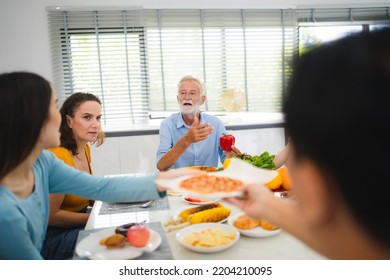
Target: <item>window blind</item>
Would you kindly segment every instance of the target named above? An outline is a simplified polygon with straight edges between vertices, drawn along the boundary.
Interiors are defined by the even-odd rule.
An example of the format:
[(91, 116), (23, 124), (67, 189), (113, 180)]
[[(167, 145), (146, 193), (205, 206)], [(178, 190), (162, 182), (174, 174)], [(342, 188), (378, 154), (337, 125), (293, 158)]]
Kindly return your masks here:
[(217, 111), (222, 111), (221, 96), (226, 90), (233, 89), (239, 90), (245, 93), (248, 101), (245, 110), (250, 111), (266, 112), (279, 111), (281, 103), (281, 93), (284, 86), (281, 74), (290, 73), (283, 68), (287, 66), (280, 63), (286, 57), (291, 58), (293, 51), (293, 28), (287, 28), (283, 27), (284, 12), (280, 10), (269, 11), (223, 10), (158, 10), (144, 12), (144, 25), (146, 30), (148, 59), (150, 84), (154, 87), (150, 89), (150, 110), (165, 111), (174, 111), (178, 109), (176, 100), (177, 84), (181, 77), (187, 74), (191, 74), (201, 79), (206, 85), (207, 95), (206, 110)]
[(303, 9), (297, 10), (298, 17), (300, 23), (331, 23), (335, 24), (340, 23), (347, 23), (351, 24), (358, 23), (377, 23), (384, 22), (388, 23), (390, 19), (390, 7), (368, 7), (366, 8), (346, 8), (312, 9)]
[(153, 112), (168, 112), (179, 111), (176, 99), (178, 81), (185, 75), (191, 74), (205, 83), (207, 101), (202, 109), (207, 111), (224, 112), (221, 100), (222, 94), (228, 90), (237, 90), (245, 93), (246, 105), (243, 111), (252, 112), (280, 112), (283, 95), (292, 72), (291, 63), (294, 54), (298, 53), (298, 26), (303, 23), (313, 24), (326, 22), (389, 21), (389, 8), (341, 9), (310, 9), (240, 10), (165, 9), (97, 10), (86, 11), (49, 9), (48, 14), (52, 58), (54, 73), (54, 84), (61, 101), (75, 92), (80, 91), (93, 93), (101, 98), (103, 105), (103, 119), (105, 128), (126, 127), (147, 122)]

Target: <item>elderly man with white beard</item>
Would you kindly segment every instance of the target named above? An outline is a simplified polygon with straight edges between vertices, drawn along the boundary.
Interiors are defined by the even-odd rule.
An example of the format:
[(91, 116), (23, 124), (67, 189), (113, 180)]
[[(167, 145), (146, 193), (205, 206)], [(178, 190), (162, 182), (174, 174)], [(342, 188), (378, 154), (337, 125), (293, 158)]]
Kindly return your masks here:
[(218, 166), (218, 158), (223, 163), (226, 157), (219, 144), (219, 138), (226, 130), (221, 120), (214, 116), (200, 112), (200, 108), (204, 103), (206, 99), (203, 89), (202, 83), (196, 78), (192, 76), (185, 76), (179, 81), (177, 99), (181, 111), (173, 114), (162, 121), (159, 132), (160, 140), (157, 152), (157, 167), (161, 172), (172, 168), (176, 168), (188, 166)]

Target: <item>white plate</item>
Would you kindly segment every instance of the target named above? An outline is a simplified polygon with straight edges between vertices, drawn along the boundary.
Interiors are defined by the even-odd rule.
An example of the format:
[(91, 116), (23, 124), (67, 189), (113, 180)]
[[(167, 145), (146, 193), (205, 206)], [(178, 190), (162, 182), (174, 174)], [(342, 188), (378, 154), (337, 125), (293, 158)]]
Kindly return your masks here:
[[(272, 179), (279, 174), (277, 171), (259, 168), (248, 163), (243, 160), (236, 158), (232, 158), (230, 163), (227, 169), (222, 171), (217, 172), (207, 173), (210, 176), (228, 177), (234, 179), (241, 180), (246, 184), (253, 183), (264, 184)], [(181, 182), (182, 181), (194, 176), (190, 175), (190, 176), (185, 176), (179, 177), (172, 179), (157, 179), (156, 183), (162, 186), (170, 189), (176, 192), (181, 193), (186, 196), (204, 199), (211, 199), (209, 200), (220, 199), (226, 197), (233, 197), (242, 195), (241, 191), (227, 192), (200, 193), (183, 189), (179, 187)]]
[[(256, 227), (251, 229), (247, 229), (247, 230), (237, 228), (238, 231), (243, 235), (251, 237), (266, 237), (273, 236), (278, 234), (283, 230), (281, 229), (271, 230), (267, 230), (261, 227), (262, 226), (258, 226)], [(233, 222), (240, 216), (246, 214), (242, 212), (243, 213), (238, 213), (229, 217), (227, 223), (233, 227), (234, 227)]]
[[(190, 176), (184, 176), (173, 179), (159, 179), (155, 180), (156, 183), (164, 187), (169, 188), (174, 191), (182, 194), (182, 195), (196, 198), (213, 200), (218, 199), (220, 199), (226, 197), (231, 197), (240, 196), (242, 193), (238, 191), (230, 192), (223, 192), (205, 193), (201, 193), (195, 192), (180, 188), (179, 186), (181, 182), (182, 181), (189, 178), (193, 177), (192, 175)], [(211, 176), (217, 176), (213, 174), (212, 174)], [(223, 171), (219, 172), (217, 173), (223, 173), (221, 172)]]
[[(183, 207), (178, 209), (174, 212), (173, 219), (177, 219), (182, 211), (196, 207), (198, 206), (189, 207), (185, 206), (187, 207)], [(215, 223), (222, 223), (228, 220), (228, 219), (230, 215), (224, 219), (217, 222)], [(225, 207), (225, 205), (222, 205), (223, 207), (228, 208), (230, 207)]]
[(182, 200), (187, 203), (195, 205), (203, 205), (207, 204), (214, 203), (220, 200), (221, 199), (206, 200), (198, 202), (194, 201), (187, 200), (185, 199), (189, 197), (187, 196), (182, 196)]
[(132, 247), (126, 240), (125, 246), (121, 248), (117, 248), (109, 249), (105, 246), (99, 244), (100, 240), (114, 234), (115, 232), (115, 228), (108, 228), (91, 234), (87, 237), (83, 239), (77, 244), (76, 248), (76, 252), (79, 257), (86, 258), (94, 260), (119, 260), (132, 259), (136, 258), (140, 256), (145, 252), (152, 252), (158, 248), (161, 243), (161, 236), (154, 230), (150, 229), (150, 237), (149, 241), (147, 245), (143, 247)]
[[(202, 224), (198, 224), (192, 225), (182, 229), (176, 233), (176, 238), (179, 243), (186, 248), (192, 251), (202, 253), (212, 253), (222, 251), (227, 249), (231, 247), (238, 241), (240, 237), (240, 233), (236, 228), (229, 225), (222, 224), (216, 223), (204, 223)], [(195, 232), (199, 232), (203, 230), (211, 229), (212, 228), (219, 228), (223, 229), (225, 233), (233, 231), (235, 237), (233, 241), (225, 245), (212, 247), (203, 247), (193, 246), (186, 244), (183, 240), (184, 237)]]

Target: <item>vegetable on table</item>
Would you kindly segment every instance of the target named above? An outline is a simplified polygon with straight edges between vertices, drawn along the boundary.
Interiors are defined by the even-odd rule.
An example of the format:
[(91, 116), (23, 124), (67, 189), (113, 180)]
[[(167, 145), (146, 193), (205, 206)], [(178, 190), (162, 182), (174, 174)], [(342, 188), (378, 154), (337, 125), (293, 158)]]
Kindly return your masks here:
[(264, 152), (261, 155), (257, 156), (258, 155), (253, 156), (246, 154), (240, 154), (235, 157), (242, 159), (251, 164), (260, 168), (271, 169), (275, 168), (276, 166), (274, 162), (273, 161), (275, 157), (275, 155), (270, 155), (268, 151)]
[(187, 221), (189, 216), (198, 212), (205, 211), (203, 210), (211, 209), (219, 207), (221, 207), (223, 206), (219, 203), (213, 203), (209, 204), (203, 205), (196, 207), (190, 208), (182, 211), (179, 215), (179, 216), (183, 221)]
[(195, 213), (189, 216), (187, 220), (190, 224), (204, 223), (211, 222), (218, 222), (226, 218), (230, 215), (230, 210), (229, 208), (221, 207), (216, 207), (214, 208), (205, 210), (198, 212)]
[(179, 229), (192, 224), (202, 223), (217, 222), (225, 219), (229, 216), (231, 212), (229, 208), (223, 207), (223, 205), (219, 203), (211, 203), (213, 204), (208, 204), (183, 210), (179, 215), (177, 219), (172, 219), (168, 221), (164, 224), (166, 231), (168, 232)]
[(226, 158), (223, 164), (223, 168), (224, 170), (227, 169), (231, 161), (231, 158)]
[(235, 143), (235, 137), (231, 134), (223, 134), (220, 138), (220, 146), (222, 150), (228, 151), (232, 151), (231, 145), (232, 147)]

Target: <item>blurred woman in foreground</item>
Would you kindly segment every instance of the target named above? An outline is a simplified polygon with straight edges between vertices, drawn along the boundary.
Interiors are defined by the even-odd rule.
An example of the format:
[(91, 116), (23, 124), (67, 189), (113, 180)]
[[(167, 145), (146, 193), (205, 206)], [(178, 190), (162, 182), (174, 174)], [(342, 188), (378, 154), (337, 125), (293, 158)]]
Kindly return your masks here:
[(114, 202), (128, 202), (158, 199), (166, 195), (165, 189), (155, 184), (155, 178), (170, 178), (188, 174), (196, 174), (200, 171), (185, 169), (179, 169), (143, 177), (125, 177), (99, 178), (78, 170), (67, 165), (53, 154), (45, 149), (60, 146), (60, 132), (61, 116), (57, 108), (57, 98), (48, 81), (36, 74), (23, 72), (13, 72), (0, 74), (0, 193), (0, 259), (42, 259), (40, 252), (45, 236), (49, 214), (49, 193), (63, 193), (72, 194), (95, 200)]
[(304, 55), (294, 69), (287, 97), (283, 108), (286, 118), (286, 129), (291, 138), (288, 164), (294, 187), (294, 200), (275, 198), (272, 193), (265, 188), (257, 185), (249, 185), (244, 188), (244, 197), (225, 199), (240, 207), (249, 215), (255, 218), (263, 218), (291, 233), (322, 254), (332, 259), (390, 259), (390, 227), (386, 213), (390, 213), (390, 205), (388, 201), (390, 194), (389, 181), (390, 159), (390, 136), (387, 132), (390, 128), (390, 28), (379, 31), (366, 32), (348, 37), (332, 43), (324, 45)]

